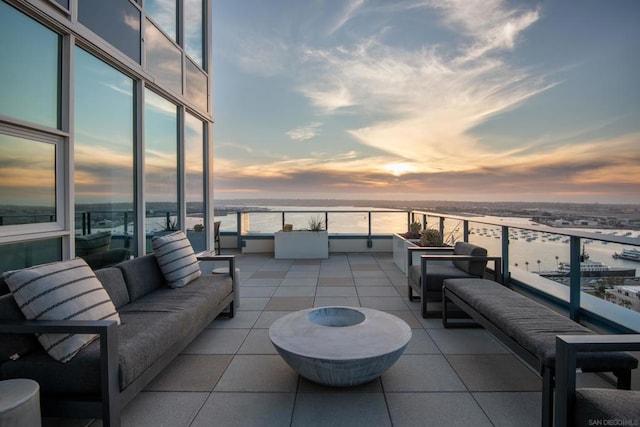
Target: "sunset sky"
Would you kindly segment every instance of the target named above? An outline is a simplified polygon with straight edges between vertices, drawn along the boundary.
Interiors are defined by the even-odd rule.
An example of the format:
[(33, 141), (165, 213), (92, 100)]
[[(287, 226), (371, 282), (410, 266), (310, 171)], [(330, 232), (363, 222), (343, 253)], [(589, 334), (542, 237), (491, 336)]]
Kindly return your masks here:
[(321, 198), (597, 202), (604, 203), (640, 203), (640, 0), (560, 0), (538, 1), (464, 0), (213, 0), (214, 198)]

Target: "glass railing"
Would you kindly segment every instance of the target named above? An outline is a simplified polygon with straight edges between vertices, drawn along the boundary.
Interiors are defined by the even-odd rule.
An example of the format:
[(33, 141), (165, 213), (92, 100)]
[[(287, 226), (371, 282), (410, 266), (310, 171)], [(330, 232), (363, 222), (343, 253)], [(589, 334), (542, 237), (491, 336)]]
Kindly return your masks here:
[(560, 228), (538, 224), (527, 218), (470, 217), (447, 215), (429, 212), (413, 211), (411, 215), (412, 221), (417, 221), (430, 228), (438, 228), (444, 236), (451, 235), (457, 240), (464, 240), (485, 247), (490, 255), (501, 256), (503, 260), (502, 268), (507, 283), (563, 310), (567, 310), (571, 318), (587, 323), (592, 322), (596, 327), (635, 332), (640, 330), (640, 231), (608, 228)]

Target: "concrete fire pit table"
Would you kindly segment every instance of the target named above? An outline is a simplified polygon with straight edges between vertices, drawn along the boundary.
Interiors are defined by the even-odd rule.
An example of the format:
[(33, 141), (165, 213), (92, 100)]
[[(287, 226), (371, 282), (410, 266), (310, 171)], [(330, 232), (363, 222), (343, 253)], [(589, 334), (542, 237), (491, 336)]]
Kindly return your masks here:
[(288, 364), (302, 376), (314, 382), (331, 386), (354, 386), (371, 381), (379, 376), (392, 366), (403, 352), (412, 336), (411, 328), (402, 320), (390, 314), (372, 309), (356, 307), (322, 307), (298, 311), (284, 316), (273, 323), (269, 330), (270, 339), (279, 353)]

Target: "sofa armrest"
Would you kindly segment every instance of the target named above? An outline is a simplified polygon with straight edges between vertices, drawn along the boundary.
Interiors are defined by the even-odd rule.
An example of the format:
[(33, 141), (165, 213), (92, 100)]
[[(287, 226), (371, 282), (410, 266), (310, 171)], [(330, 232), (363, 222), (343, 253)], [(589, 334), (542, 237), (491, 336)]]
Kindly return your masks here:
[(196, 258), (200, 261), (213, 262), (228, 262), (229, 274), (234, 279), (235, 263), (235, 255), (216, 255), (215, 251), (204, 251), (196, 254)]
[(480, 261), (493, 262), (494, 266), (494, 280), (499, 283), (503, 283), (502, 270), (502, 258), (497, 256), (483, 256), (461, 255), (421, 255), (421, 277), (426, 277), (427, 271), (427, 265), (429, 261), (452, 261), (456, 260), (465, 261)]
[(95, 334), (99, 335), (100, 353), (101, 396), (102, 404), (102, 420), (105, 425), (119, 425), (120, 408), (119, 397), (120, 388), (119, 377), (118, 330), (118, 323), (113, 320), (100, 320), (96, 321), (80, 320), (26, 320), (24, 321), (0, 321), (0, 334), (20, 334), (53, 333)]
[(640, 334), (620, 334), (616, 335), (556, 335), (556, 374), (555, 415), (555, 427), (571, 426), (575, 407), (577, 353), (611, 351), (640, 351)]

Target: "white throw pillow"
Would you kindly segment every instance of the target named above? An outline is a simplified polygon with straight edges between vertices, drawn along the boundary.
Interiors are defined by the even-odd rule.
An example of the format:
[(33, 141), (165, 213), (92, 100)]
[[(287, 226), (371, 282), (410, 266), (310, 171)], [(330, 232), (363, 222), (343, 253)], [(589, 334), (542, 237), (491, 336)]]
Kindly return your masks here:
[[(5, 273), (5, 280), (16, 302), (27, 319), (32, 320), (115, 320), (120, 324), (120, 318), (108, 294), (92, 270), (83, 259), (77, 258), (69, 261), (51, 263)], [(51, 356), (61, 362), (68, 362), (85, 346), (98, 337), (98, 334), (37, 334), (39, 342)]]
[(169, 287), (174, 288), (182, 287), (201, 276), (200, 266), (190, 242), (182, 231), (178, 231), (164, 236), (154, 237), (152, 240), (153, 251), (162, 272)]

